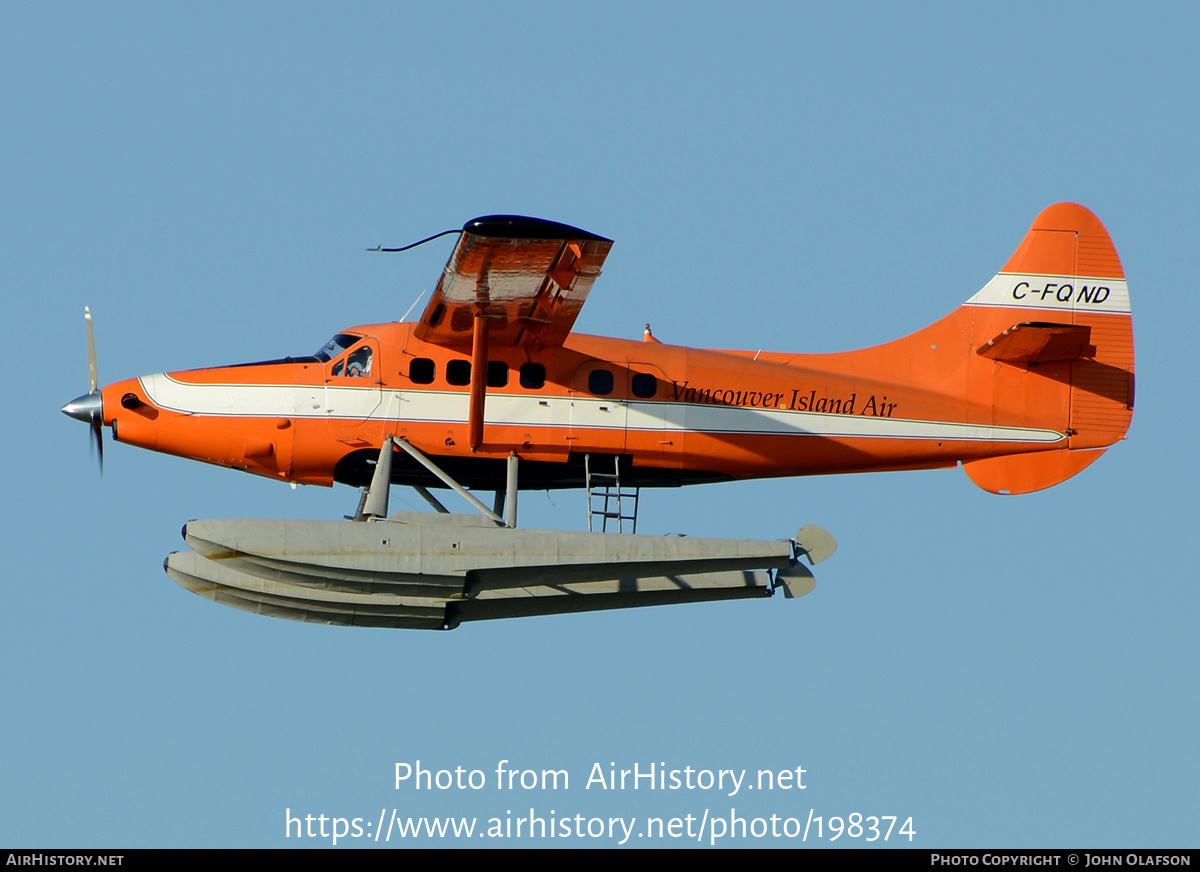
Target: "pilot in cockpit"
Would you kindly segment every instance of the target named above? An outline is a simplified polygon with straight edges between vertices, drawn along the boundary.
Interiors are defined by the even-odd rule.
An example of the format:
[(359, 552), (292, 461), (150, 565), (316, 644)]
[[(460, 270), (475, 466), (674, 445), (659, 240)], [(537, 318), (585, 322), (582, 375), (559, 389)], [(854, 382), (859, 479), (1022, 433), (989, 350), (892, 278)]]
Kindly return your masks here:
[(352, 353), (347, 360), (346, 373), (347, 377), (358, 378), (365, 378), (371, 374), (372, 362), (372, 351), (370, 346), (363, 346)]

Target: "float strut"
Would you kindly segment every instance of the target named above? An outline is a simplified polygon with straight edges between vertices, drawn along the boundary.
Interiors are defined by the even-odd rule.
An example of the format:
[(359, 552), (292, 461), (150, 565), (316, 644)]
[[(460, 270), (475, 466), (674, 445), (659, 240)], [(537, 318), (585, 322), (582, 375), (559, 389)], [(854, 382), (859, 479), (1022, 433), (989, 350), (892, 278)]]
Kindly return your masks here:
[(430, 491), (423, 486), (419, 485), (413, 485), (413, 489), (433, 507), (438, 513), (449, 514), (450, 512)]
[(517, 516), (518, 476), (518, 457), (511, 451), (507, 460), (506, 477), (506, 497), (505, 526), (512, 528), (516, 528)]
[(387, 517), (391, 477), (391, 470), (393, 450), (393, 437), (389, 434), (384, 440), (375, 468), (365, 503), (360, 510), (364, 520), (379, 520)]
[(479, 500), (435, 464), (407, 440), (401, 439), (394, 442), (401, 448), (445, 484), (473, 505), (476, 509), (499, 525), (504, 527), (505, 523), (500, 516), (490, 510)]

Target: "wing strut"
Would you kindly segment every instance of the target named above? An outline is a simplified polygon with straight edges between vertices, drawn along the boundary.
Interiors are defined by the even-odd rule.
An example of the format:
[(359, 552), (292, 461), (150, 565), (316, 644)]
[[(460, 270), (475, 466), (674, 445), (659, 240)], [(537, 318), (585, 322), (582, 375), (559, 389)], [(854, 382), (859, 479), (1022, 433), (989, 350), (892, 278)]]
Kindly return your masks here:
[(474, 317), (473, 343), (468, 425), (468, 439), (471, 450), (475, 451), (482, 443), (488, 364), (489, 321), (485, 313), (484, 306), (478, 305)]

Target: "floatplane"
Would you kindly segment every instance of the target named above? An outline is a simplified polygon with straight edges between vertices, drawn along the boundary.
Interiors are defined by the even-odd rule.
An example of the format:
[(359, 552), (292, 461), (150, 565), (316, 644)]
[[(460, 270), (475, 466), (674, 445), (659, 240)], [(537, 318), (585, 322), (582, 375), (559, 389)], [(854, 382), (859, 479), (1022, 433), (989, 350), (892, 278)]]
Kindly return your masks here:
[[(1085, 468), (1128, 432), (1134, 401), (1134, 355), (1129, 294), (1120, 260), (1103, 224), (1083, 206), (1064, 202), (1043, 210), (1004, 267), (963, 305), (929, 327), (883, 345), (842, 353), (816, 354), (700, 349), (659, 342), (647, 327), (640, 341), (581, 335), (573, 327), (613, 241), (569, 225), (509, 214), (476, 218), (461, 227), (445, 270), (420, 319), (342, 329), (313, 355), (137, 377), (99, 388), (90, 312), (87, 318), (89, 392), (64, 406), (64, 413), (89, 423), (103, 459), (103, 427), (115, 441), (295, 483), (360, 487), (358, 508), (348, 521), (246, 520), (189, 521), (183, 531), (190, 550), (169, 555), (165, 571), (183, 587), (221, 603), (272, 616), (343, 625), (451, 629), (464, 621), (760, 596), (805, 594), (816, 584), (809, 569), (836, 549), (834, 538), (813, 524), (778, 542), (638, 535), (636, 505), (642, 489), (746, 479), (961, 466), (975, 485), (997, 494), (1022, 494), (1055, 485)], [(519, 490), (581, 487), (587, 495), (589, 533), (529, 530), (516, 526)], [(391, 485), (412, 486), (435, 511), (388, 513)], [(449, 512), (437, 494), (459, 493), (475, 513)]]

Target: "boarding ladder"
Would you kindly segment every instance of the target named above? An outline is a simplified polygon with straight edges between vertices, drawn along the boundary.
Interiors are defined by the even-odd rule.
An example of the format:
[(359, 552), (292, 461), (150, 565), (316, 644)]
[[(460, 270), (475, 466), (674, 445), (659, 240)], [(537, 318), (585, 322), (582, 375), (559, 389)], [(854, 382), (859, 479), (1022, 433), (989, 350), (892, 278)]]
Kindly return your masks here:
[(625, 522), (631, 523), (630, 533), (636, 533), (637, 511), (639, 488), (622, 489), (620, 479), (619, 456), (612, 456), (612, 473), (604, 473), (593, 470), (590, 454), (584, 454), (586, 488), (588, 504), (588, 532), (594, 532), (593, 519), (600, 518), (600, 532), (607, 532), (607, 524), (610, 519), (616, 521), (617, 533), (624, 533)]

